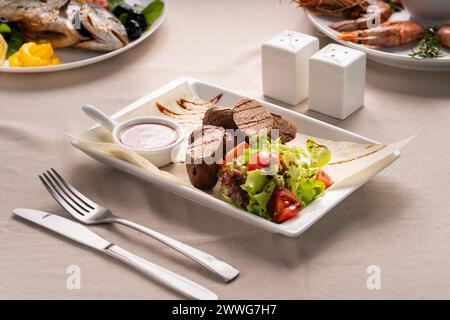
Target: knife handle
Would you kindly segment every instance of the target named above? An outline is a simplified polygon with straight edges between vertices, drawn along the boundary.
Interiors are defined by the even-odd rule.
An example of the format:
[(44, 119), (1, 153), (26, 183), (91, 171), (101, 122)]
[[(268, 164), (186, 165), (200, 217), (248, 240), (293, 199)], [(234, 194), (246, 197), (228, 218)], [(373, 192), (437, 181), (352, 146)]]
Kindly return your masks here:
[(182, 294), (191, 298), (202, 300), (217, 300), (217, 295), (200, 285), (186, 278), (137, 256), (134, 254), (116, 245), (112, 245), (104, 250), (105, 253), (115, 258), (140, 271), (151, 278)]
[(239, 271), (230, 265), (221, 260), (220, 260), (213, 256), (188, 245), (171, 238), (156, 231), (143, 226), (128, 220), (119, 218), (115, 218), (114, 222), (119, 223), (132, 228), (152, 237), (176, 250), (181, 253), (200, 264), (215, 274), (219, 276), (227, 282), (231, 281), (239, 275)]

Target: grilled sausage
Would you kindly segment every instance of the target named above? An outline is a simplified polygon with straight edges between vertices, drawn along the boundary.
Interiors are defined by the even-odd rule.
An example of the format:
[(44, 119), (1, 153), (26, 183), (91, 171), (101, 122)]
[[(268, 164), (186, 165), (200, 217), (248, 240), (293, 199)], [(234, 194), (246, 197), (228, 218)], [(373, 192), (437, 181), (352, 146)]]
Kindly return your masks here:
[(223, 151), (224, 145), (225, 129), (221, 127), (207, 125), (198, 128), (192, 132), (189, 138), (189, 144), (186, 155), (186, 168), (190, 181), (194, 187), (204, 190), (212, 189), (216, 184), (218, 180), (218, 173), (220, 166), (219, 161), (223, 159)]
[(279, 131), (279, 135), (281, 139), (282, 143), (286, 143), (292, 140), (296, 137), (297, 129), (291, 122), (283, 118), (282, 116), (272, 113), (272, 115), (274, 122), (274, 129), (278, 129)]
[(271, 113), (266, 110), (261, 104), (256, 101), (252, 99), (240, 99), (236, 104), (233, 109), (233, 119), (235, 123), (237, 128), (244, 134), (249, 136), (257, 134), (262, 130), (266, 131), (268, 133), (273, 129), (274, 125), (274, 121)]
[(273, 113), (269, 113), (264, 107), (254, 100), (248, 99), (241, 99), (235, 106), (233, 110), (233, 119), (238, 129), (243, 133), (248, 136), (256, 134), (261, 130), (265, 130), (269, 134), (272, 129), (276, 129), (279, 130), (279, 135), (283, 143), (289, 142), (295, 138), (297, 130), (293, 124), (279, 115)]
[(212, 125), (222, 127), (226, 129), (236, 129), (236, 125), (233, 119), (233, 110), (231, 107), (219, 106), (213, 106), (207, 110), (204, 116), (203, 121), (203, 125)]

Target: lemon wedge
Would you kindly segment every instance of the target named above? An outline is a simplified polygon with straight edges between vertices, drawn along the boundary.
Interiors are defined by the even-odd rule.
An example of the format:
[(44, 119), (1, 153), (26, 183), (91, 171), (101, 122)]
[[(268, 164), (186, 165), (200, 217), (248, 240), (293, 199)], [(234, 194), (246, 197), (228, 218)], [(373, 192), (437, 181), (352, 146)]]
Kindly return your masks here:
[(5, 60), (7, 52), (8, 46), (5, 40), (1, 34), (0, 35), (0, 67), (4, 65), (3, 64)]

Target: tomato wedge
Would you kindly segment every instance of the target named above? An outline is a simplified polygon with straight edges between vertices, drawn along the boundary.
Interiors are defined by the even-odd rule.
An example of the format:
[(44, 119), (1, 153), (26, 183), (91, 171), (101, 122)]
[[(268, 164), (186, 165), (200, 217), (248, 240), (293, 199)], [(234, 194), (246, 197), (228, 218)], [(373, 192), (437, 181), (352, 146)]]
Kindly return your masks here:
[(224, 160), (223, 164), (233, 162), (233, 160), (240, 156), (244, 154), (245, 152), (249, 147), (249, 146), (246, 142), (242, 142), (235, 147), (226, 154)]
[(279, 164), (280, 162), (280, 158), (277, 154), (266, 151), (260, 151), (252, 156), (249, 160), (249, 164), (247, 166), (247, 170), (250, 171), (264, 168), (269, 167), (273, 164)]
[(88, 0), (87, 2), (99, 5), (103, 7), (104, 9), (108, 10), (109, 8), (108, 1), (106, 0)]
[(281, 223), (290, 219), (294, 217), (299, 213), (301, 209), (301, 205), (298, 199), (292, 191), (286, 188), (277, 188), (273, 193), (269, 202), (268, 207), (268, 211), (272, 218), (272, 221), (276, 223)]
[(332, 179), (331, 178), (325, 171), (321, 170), (317, 173), (316, 180), (323, 182), (325, 185), (325, 187), (326, 189), (330, 187), (333, 183)]

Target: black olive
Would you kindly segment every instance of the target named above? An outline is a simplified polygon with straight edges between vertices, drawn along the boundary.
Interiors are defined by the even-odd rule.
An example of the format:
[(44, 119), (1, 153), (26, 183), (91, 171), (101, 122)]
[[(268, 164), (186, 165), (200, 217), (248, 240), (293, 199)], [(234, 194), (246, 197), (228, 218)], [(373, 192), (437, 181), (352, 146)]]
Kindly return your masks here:
[(138, 22), (134, 20), (130, 19), (132, 20), (127, 20), (125, 24), (124, 25), (126, 29), (128, 36), (129, 39), (132, 40), (138, 39), (141, 35), (142, 34), (142, 30)]
[(118, 18), (123, 14), (131, 14), (135, 11), (133, 9), (130, 5), (126, 4), (120, 4), (116, 6), (113, 11), (113, 14)]
[(128, 19), (130, 20), (134, 20), (138, 22), (142, 29), (143, 30), (145, 30), (147, 27), (147, 20), (146, 20), (144, 15), (138, 12), (134, 11), (128, 15)]
[(0, 23), (8, 23), (8, 20), (5, 18), (0, 16)]

